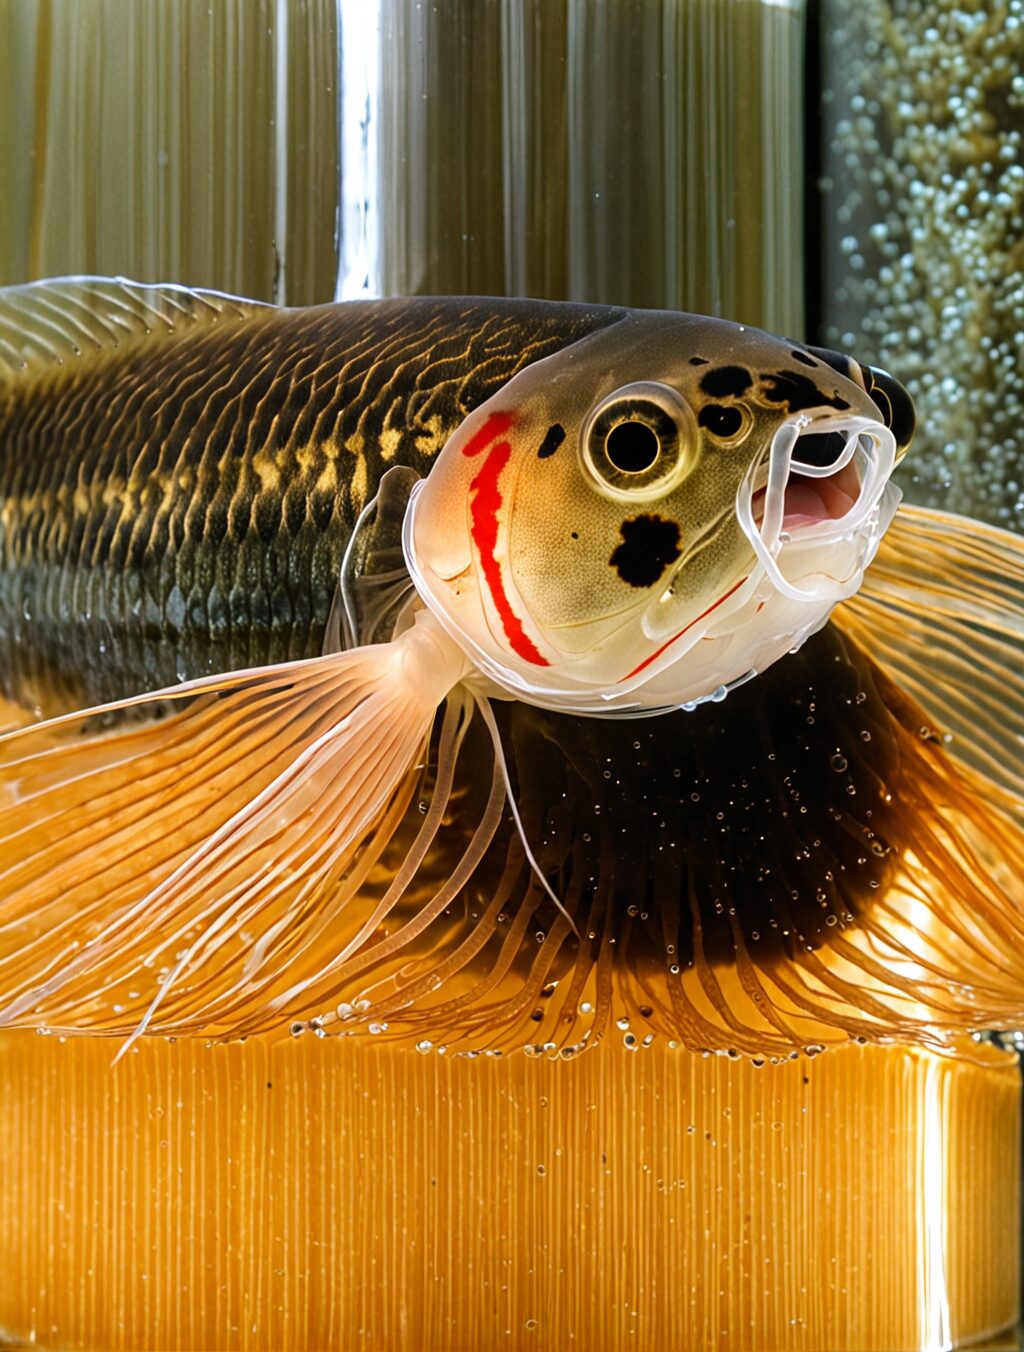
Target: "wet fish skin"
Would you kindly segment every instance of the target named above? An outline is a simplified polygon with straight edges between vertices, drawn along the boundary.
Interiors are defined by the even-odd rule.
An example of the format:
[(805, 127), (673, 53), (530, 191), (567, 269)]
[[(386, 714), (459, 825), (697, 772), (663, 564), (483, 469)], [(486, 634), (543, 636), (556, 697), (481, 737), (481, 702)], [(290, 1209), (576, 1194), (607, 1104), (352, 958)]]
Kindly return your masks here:
[(255, 306), (250, 314), (50, 366), (0, 388), (0, 689), (8, 697), (51, 715), (207, 674), (310, 656), (320, 651), (345, 545), (357, 515), (387, 467), (401, 462), (424, 474), (453, 429), (519, 369), (622, 317), (621, 310), (540, 302), (458, 298), (360, 302), (291, 311)]

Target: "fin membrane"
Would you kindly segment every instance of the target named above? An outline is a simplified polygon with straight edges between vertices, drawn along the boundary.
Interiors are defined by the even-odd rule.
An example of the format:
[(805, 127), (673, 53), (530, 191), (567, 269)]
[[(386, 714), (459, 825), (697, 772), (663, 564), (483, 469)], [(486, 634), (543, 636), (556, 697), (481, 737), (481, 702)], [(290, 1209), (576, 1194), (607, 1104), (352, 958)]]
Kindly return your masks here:
[[(420, 760), (439, 705), (461, 677), (465, 661), (447, 640), (433, 637), (429, 620), (415, 625), (394, 642), (312, 660), (226, 675), (55, 720), (0, 737), (0, 1023), (142, 1031), (159, 1009), (164, 1024), (184, 998), (194, 1010), (217, 1002), (233, 984), (256, 989), (262, 972), (306, 914), (321, 915), (325, 899), (337, 906), (339, 885), (376, 832), (378, 856), (420, 777)], [(123, 715), (169, 709), (169, 716), (139, 723)], [(336, 920), (334, 945), (354, 918), (328, 912)]]
[(838, 609), (834, 618), (928, 715), (920, 735), (945, 737), (948, 754), (983, 777), (1010, 811), (1024, 812), (1024, 539), (976, 521), (935, 510), (901, 507), (869, 570), (861, 591)]
[(119, 278), (66, 277), (0, 289), (0, 387), (53, 366), (89, 359), (115, 347), (126, 350), (156, 342), (171, 334), (236, 321), (267, 310), (263, 304), (210, 291), (171, 285), (146, 285)]

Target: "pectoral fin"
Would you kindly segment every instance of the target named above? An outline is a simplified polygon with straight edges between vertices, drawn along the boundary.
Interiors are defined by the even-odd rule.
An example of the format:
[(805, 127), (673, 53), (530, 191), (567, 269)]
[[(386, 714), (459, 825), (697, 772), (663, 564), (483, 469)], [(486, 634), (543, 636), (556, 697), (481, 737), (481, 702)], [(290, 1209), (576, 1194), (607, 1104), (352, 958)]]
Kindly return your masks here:
[[(461, 677), (465, 663), (458, 651), (425, 619), (396, 641), (312, 660), (230, 674), (41, 724), (0, 737), (0, 1024), (50, 1025), (82, 1030), (141, 1031), (152, 1017), (165, 1027), (183, 1007), (215, 1026), (231, 991), (285, 979), (280, 958), (350, 871), (370, 867), (408, 804), (437, 707)], [(360, 921), (330, 912), (340, 935)], [(139, 721), (124, 716), (169, 709), (169, 717)], [(368, 841), (375, 841), (367, 862), (359, 857)]]
[(951, 513), (903, 506), (884, 539), (860, 592), (840, 607), (834, 618), (934, 720), (934, 728), (922, 728), (922, 736), (947, 734), (949, 755), (981, 775), (1019, 811), (1024, 812), (1024, 538)]

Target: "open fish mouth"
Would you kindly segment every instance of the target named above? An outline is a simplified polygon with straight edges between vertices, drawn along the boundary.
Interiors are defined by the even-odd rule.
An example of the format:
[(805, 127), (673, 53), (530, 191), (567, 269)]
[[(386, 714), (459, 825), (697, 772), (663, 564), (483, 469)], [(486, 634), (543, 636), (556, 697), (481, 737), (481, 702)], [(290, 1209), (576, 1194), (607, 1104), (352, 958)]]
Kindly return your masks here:
[(897, 453), (893, 433), (881, 423), (859, 416), (801, 417), (784, 423), (774, 435), (767, 456), (752, 465), (739, 488), (736, 501), (737, 518), (769, 580), (784, 595), (794, 600), (842, 600), (858, 589), (864, 570), (893, 515), (900, 494), (889, 482)]

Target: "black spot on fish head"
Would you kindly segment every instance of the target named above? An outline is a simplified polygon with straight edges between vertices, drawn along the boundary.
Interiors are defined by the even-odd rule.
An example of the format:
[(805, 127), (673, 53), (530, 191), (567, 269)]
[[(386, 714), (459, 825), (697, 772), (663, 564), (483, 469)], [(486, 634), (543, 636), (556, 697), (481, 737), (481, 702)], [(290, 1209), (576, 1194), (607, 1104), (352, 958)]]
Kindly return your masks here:
[(815, 358), (829, 367), (858, 384), (864, 384), (858, 364), (845, 354), (833, 350), (816, 347), (811, 347), (807, 350)]
[(553, 455), (565, 440), (566, 435), (564, 427), (556, 423), (549, 427), (537, 452), (538, 458), (545, 459)]
[(701, 391), (715, 399), (727, 397), (740, 397), (752, 386), (753, 378), (749, 370), (740, 366), (728, 365), (714, 368), (703, 375), (700, 382)]
[(743, 414), (740, 408), (729, 405), (710, 403), (703, 407), (698, 415), (698, 424), (719, 438), (726, 439), (733, 437), (740, 429), (743, 423)]
[(693, 366), (701, 366), (709, 364), (709, 360), (700, 356), (694, 356), (689, 359), (689, 364)]
[(851, 408), (850, 402), (841, 397), (835, 389), (830, 393), (815, 380), (802, 372), (788, 371), (779, 371), (761, 374), (762, 387), (761, 396), (766, 402), (786, 408), (790, 414), (825, 405), (840, 411)]
[(623, 521), (620, 528), (621, 540), (613, 552), (609, 561), (624, 582), (631, 587), (644, 588), (652, 586), (659, 580), (666, 568), (680, 557), (680, 527), (676, 522), (664, 519), (656, 515), (642, 515)]
[(804, 365), (813, 368), (818, 368), (819, 362), (807, 352), (795, 348), (791, 350), (791, 356), (796, 360)]

